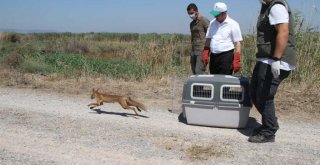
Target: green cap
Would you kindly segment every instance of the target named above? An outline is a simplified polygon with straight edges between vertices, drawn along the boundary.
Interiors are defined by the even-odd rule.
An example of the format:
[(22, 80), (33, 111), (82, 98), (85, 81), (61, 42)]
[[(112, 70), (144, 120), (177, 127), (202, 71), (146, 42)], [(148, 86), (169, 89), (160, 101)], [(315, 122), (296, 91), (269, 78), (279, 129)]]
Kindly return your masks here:
[(209, 13), (212, 14), (214, 16), (219, 16), (217, 15), (221, 14), (221, 12), (215, 11), (214, 10)]

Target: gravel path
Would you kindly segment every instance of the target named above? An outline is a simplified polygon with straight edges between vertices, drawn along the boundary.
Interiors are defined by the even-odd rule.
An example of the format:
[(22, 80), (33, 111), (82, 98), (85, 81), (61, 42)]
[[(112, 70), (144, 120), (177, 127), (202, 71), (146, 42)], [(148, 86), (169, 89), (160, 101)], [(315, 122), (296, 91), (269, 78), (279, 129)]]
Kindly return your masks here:
[(193, 126), (178, 121), (179, 114), (171, 113), (164, 109), (149, 106), (149, 112), (141, 112), (139, 117), (132, 116), (132, 111), (125, 111), (117, 104), (104, 104), (99, 111), (91, 111), (86, 105), (92, 101), (85, 95), (70, 95), (48, 92), (43, 90), (6, 88), (0, 87), (0, 164), (176, 164), (287, 164), (320, 164), (320, 122), (310, 123), (289, 120), (279, 121), (281, 129), (277, 132), (276, 143), (258, 144), (247, 143), (249, 132), (259, 124), (251, 116), (249, 128), (241, 130)]

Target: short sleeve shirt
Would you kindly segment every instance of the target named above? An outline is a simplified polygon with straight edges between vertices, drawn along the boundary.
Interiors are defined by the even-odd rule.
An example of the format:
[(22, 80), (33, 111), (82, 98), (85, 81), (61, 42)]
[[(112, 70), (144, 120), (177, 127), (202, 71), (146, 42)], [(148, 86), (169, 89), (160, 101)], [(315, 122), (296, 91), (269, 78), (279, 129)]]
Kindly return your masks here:
[(274, 4), (276, 5), (272, 6), (271, 11), (270, 9), (269, 20), (271, 25), (274, 25), (282, 23), (289, 23), (289, 14), (287, 10), (284, 5), (278, 4)]
[(227, 15), (227, 17), (225, 21), (221, 23), (215, 20), (211, 21), (207, 32), (206, 37), (211, 39), (210, 45), (210, 49), (212, 53), (220, 53), (228, 51), (234, 49), (234, 42), (238, 42), (243, 40), (239, 24), (235, 21), (229, 17)]

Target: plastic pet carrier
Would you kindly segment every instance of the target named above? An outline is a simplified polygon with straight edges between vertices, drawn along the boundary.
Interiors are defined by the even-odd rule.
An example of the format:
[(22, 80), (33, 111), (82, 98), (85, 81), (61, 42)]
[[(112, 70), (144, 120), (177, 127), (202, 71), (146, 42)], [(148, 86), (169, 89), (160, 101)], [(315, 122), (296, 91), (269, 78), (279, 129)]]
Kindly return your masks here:
[(188, 124), (208, 126), (222, 127), (233, 128), (242, 128), (246, 127), (248, 121), (249, 115), (250, 110), (252, 106), (249, 96), (249, 82), (248, 78), (242, 77), (237, 77), (225, 75), (196, 75), (188, 78), (184, 83), (182, 101), (183, 114), (186, 119)]

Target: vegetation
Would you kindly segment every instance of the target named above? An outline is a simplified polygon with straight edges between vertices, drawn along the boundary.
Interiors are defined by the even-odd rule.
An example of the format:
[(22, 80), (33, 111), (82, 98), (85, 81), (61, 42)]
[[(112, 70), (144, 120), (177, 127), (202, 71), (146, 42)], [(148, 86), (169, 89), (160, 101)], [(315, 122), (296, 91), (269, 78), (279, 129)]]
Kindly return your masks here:
[(91, 74), (102, 74), (113, 78), (132, 79), (139, 80), (150, 76), (161, 77), (167, 74), (188, 75), (188, 56), (190, 51), (189, 36), (180, 34), (144, 34), (110, 33), (84, 33), (80, 34), (64, 33), (19, 34), (15, 33), (2, 33), (0, 40), (0, 60), (2, 64), (13, 68), (21, 72), (27, 72), (44, 74), (55, 73), (60, 73), (66, 76), (81, 76)]
[[(91, 75), (104, 75), (115, 79), (136, 80), (141, 80), (147, 78), (161, 78), (166, 75), (181, 76), (187, 76), (191, 74), (190, 69), (189, 58), (191, 51), (190, 36), (181, 34), (160, 34), (152, 33), (148, 34), (126, 33), (92, 33), (79, 34), (69, 33), (42, 33), (28, 34), (6, 33), (0, 33), (0, 63), (17, 71), (22, 72), (43, 74), (58, 73), (68, 77), (75, 77)], [(311, 84), (320, 82), (320, 67), (320, 58), (319, 54), (320, 44), (320, 33), (312, 31), (308, 28), (303, 29), (301, 25), (303, 21), (298, 20), (296, 37), (297, 41), (297, 68), (286, 81), (288, 81), (296, 84), (305, 83)], [(244, 35), (242, 58), (242, 71), (236, 75), (250, 76), (254, 66), (255, 62), (256, 43), (254, 35)]]

